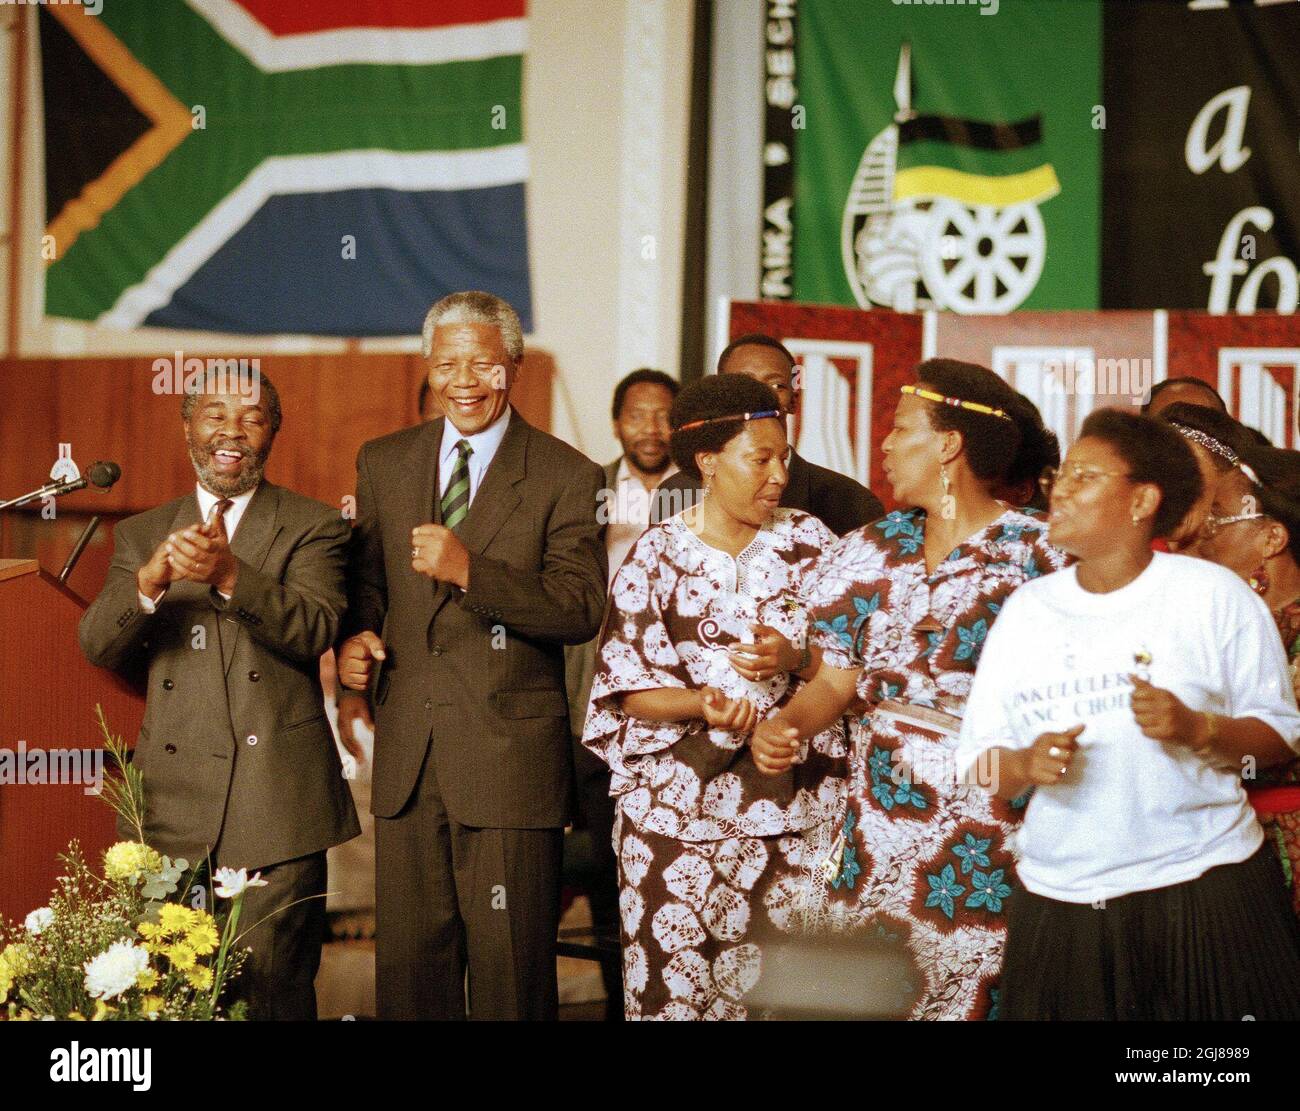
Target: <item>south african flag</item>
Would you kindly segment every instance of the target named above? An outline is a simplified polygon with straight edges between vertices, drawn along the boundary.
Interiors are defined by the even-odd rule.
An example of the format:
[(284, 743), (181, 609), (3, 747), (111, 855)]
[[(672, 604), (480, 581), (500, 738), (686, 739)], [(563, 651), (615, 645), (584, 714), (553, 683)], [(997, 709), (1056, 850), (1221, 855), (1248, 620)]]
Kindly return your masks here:
[(359, 336), (414, 334), (431, 302), (454, 289), (481, 288), (509, 300), (532, 329), (525, 228), (526, 155), (521, 116), (521, 79), (526, 37), (525, 0), (316, 0), (309, 4), (264, 0), (110, 0), (96, 16), (80, 6), (52, 5), (39, 10), (45, 137), (47, 263), (45, 314), (130, 329), (145, 325), (253, 334), (284, 333)]

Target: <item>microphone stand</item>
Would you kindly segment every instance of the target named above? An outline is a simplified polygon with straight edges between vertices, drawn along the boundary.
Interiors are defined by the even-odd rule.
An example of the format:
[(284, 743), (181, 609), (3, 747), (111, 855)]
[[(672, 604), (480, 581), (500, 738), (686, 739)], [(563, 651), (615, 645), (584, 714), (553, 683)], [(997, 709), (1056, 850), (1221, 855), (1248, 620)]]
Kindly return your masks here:
[(99, 524), (101, 519), (99, 515), (94, 515), (90, 520), (80, 535), (63, 568), (57, 579), (60, 584), (65, 584), (75, 566)]
[(49, 483), (34, 491), (6, 501), (0, 501), (0, 510), (21, 506), (46, 497), (57, 497), (83, 489), (90, 483), (88, 477), (83, 476), (75, 480), (63, 480)]

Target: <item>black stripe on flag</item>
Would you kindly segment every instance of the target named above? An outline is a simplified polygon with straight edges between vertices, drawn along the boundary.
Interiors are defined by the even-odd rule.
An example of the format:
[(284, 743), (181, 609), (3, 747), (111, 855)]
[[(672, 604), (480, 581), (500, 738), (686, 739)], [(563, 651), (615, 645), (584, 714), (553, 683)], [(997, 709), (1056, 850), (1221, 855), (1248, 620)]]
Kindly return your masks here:
[(1038, 144), (1042, 139), (1042, 116), (1038, 115), (1013, 123), (990, 123), (936, 115), (926, 115), (913, 118), (899, 125), (899, 143), (934, 140), (961, 146), (987, 150), (1005, 150), (1020, 149)]

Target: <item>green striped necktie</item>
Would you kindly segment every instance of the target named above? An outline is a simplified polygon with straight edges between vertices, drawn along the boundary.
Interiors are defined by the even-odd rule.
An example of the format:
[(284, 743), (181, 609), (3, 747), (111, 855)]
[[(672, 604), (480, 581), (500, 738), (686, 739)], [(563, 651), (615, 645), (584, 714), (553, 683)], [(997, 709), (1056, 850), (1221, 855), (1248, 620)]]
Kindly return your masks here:
[(446, 527), (454, 530), (464, 519), (467, 515), (470, 502), (470, 478), (468, 462), (472, 449), (467, 440), (461, 439), (456, 446), (458, 455), (441, 502), (442, 523)]

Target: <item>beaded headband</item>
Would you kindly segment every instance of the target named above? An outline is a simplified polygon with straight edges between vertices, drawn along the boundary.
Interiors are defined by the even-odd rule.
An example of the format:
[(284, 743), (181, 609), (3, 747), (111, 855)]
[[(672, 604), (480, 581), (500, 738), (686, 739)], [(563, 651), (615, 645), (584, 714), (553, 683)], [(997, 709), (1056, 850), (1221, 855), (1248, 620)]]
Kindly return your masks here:
[(1236, 453), (1228, 446), (1216, 438), (1204, 432), (1189, 425), (1170, 419), (1169, 423), (1185, 438), (1200, 445), (1212, 453), (1221, 457), (1234, 466), (1239, 465), (1240, 460)]
[(702, 419), (688, 422), (678, 427), (674, 432), (679, 432), (710, 424), (734, 421), (747, 421), (784, 416), (782, 410), (775, 409), (771, 410), (756, 411)]
[(901, 393), (914, 395), (923, 399), (938, 403), (960, 408), (970, 411), (992, 416), (1012, 422), (1012, 419), (1005, 411), (979, 403), (951, 397), (946, 397), (938, 393), (913, 385), (905, 385), (901, 387)]
[(1223, 458), (1243, 473), (1254, 485), (1262, 487), (1263, 484), (1253, 469), (1246, 463), (1229, 447), (1214, 437), (1198, 429), (1171, 419), (1170, 424), (1187, 439), (1197, 443), (1211, 452)]

